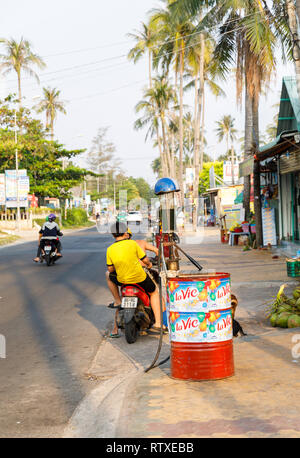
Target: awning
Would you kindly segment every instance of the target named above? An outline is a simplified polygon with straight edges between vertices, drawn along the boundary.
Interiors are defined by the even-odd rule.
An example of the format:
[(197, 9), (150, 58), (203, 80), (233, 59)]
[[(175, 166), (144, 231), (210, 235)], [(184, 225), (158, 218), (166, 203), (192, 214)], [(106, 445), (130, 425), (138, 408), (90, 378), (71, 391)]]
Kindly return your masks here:
[(296, 130), (296, 131), (286, 131), (277, 136), (275, 140), (259, 148), (258, 152), (254, 156), (247, 159), (239, 164), (239, 171), (240, 177), (244, 177), (249, 175), (253, 173), (254, 159), (258, 160), (261, 162), (269, 158), (286, 153), (287, 151), (296, 153), (297, 155), (300, 151), (300, 132)]
[(300, 142), (300, 131), (286, 131), (278, 135), (274, 141), (260, 148), (256, 154), (256, 158), (260, 161), (262, 161), (268, 158), (273, 157), (281, 154), (292, 148), (295, 149), (295, 148), (300, 150), (298, 146)]

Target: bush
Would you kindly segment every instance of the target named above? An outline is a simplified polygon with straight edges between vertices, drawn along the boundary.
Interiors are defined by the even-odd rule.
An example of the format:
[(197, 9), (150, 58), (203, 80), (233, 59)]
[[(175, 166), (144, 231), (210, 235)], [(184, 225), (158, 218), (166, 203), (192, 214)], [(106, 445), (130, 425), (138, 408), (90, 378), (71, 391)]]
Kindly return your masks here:
[(33, 222), (34, 222), (40, 226), (42, 227), (43, 225), (46, 221), (46, 219), (44, 218), (36, 218), (38, 219), (34, 219)]
[(67, 212), (67, 217), (65, 220), (64, 215), (64, 211), (62, 214), (62, 224), (65, 226), (78, 226), (83, 225), (88, 222), (88, 218), (87, 214), (85, 210), (81, 208), (74, 208), (72, 209), (68, 209)]

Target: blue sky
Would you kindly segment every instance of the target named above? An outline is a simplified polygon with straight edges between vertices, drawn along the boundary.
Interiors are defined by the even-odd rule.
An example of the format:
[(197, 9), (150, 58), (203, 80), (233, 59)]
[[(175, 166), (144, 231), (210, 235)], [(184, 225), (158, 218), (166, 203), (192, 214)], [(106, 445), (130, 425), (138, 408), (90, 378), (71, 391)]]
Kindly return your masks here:
[[(147, 82), (147, 62), (144, 58), (135, 66), (125, 57), (133, 42), (126, 35), (135, 29), (139, 29), (142, 21), (146, 21), (148, 11), (160, 5), (160, 1), (146, 0), (116, 0), (112, 2), (101, 0), (69, 1), (65, 0), (46, 2), (38, 0), (12, 0), (1, 5), (1, 37), (18, 39), (22, 36), (30, 41), (35, 52), (43, 57), (47, 65), (46, 69), (39, 72), (41, 83), (40, 87), (33, 78), (23, 77), (23, 94), (26, 98), (24, 104), (30, 107), (38, 102), (32, 98), (41, 95), (43, 85), (61, 89), (61, 98), (66, 101), (67, 116), (58, 115), (55, 130), (56, 137), (69, 148), (90, 148), (92, 140), (100, 127), (110, 126), (109, 133), (109, 140), (115, 143), (117, 150), (116, 154), (122, 161), (122, 166), (127, 173), (136, 177), (141, 175), (151, 183), (156, 182), (150, 166), (151, 162), (158, 154), (150, 142), (144, 143), (145, 132), (134, 132), (133, 125), (136, 118), (134, 107), (142, 97), (142, 91)], [(222, 86), (228, 96), (218, 99), (208, 93), (206, 99), (206, 137), (208, 144), (208, 154), (215, 150), (219, 155), (224, 152), (225, 143), (218, 144), (215, 137), (215, 121), (220, 119), (224, 114), (231, 114), (236, 120), (236, 128), (242, 133), (244, 123), (243, 111), (237, 110), (235, 100), (235, 83), (233, 75), (226, 86)], [(274, 114), (273, 104), (278, 102), (282, 76), (293, 74), (293, 68), (290, 64), (287, 68), (280, 65), (271, 87), (261, 101), (260, 118), (262, 131), (271, 120)], [(16, 91), (16, 76), (12, 73), (1, 81), (0, 88), (1, 97), (8, 92)], [(192, 105), (192, 92), (186, 102)]]

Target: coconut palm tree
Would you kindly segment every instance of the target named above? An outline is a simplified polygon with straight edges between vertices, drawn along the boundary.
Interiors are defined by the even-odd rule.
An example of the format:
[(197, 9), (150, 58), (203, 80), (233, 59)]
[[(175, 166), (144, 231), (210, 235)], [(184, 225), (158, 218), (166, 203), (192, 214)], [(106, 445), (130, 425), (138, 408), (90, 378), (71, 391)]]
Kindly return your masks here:
[(183, 93), (183, 83), (184, 69), (186, 54), (186, 47), (187, 37), (190, 36), (194, 29), (194, 26), (190, 20), (182, 19), (173, 15), (170, 9), (171, 1), (167, 1), (166, 8), (152, 10), (152, 14), (149, 22), (156, 28), (158, 40), (162, 43), (158, 50), (155, 60), (155, 66), (162, 65), (163, 69), (168, 71), (172, 63), (174, 64), (175, 73), (177, 82), (177, 77), (179, 74), (179, 180), (179, 186), (181, 190), (181, 199), (183, 204), (183, 145), (184, 141), (183, 118), (184, 114)]
[(57, 116), (57, 113), (60, 112), (66, 115), (66, 111), (64, 107), (65, 103), (59, 99), (61, 91), (55, 88), (51, 88), (43, 88), (43, 95), (44, 97), (35, 108), (38, 113), (46, 111), (46, 128), (50, 128), (51, 136), (51, 140), (55, 139), (54, 138), (54, 122)]
[[(169, 83), (165, 76), (160, 76), (153, 79), (153, 86), (151, 89), (147, 89), (144, 94), (144, 99), (137, 104), (135, 108), (136, 112), (144, 111), (144, 116), (135, 123), (136, 128), (142, 127), (147, 124), (151, 123), (156, 130), (158, 144), (160, 148), (161, 161), (163, 173), (172, 177), (174, 177), (175, 173), (169, 145), (169, 140), (167, 136), (167, 117), (169, 108), (176, 103), (176, 95), (173, 87)], [(163, 145), (159, 142), (161, 137), (163, 140)]]
[(148, 54), (148, 65), (149, 83), (149, 87), (152, 88), (152, 59), (156, 49), (154, 45), (155, 45), (157, 39), (157, 35), (155, 29), (152, 24), (147, 25), (142, 22), (142, 30), (134, 32), (127, 35), (135, 40), (136, 44), (128, 53), (128, 58), (135, 63), (142, 57), (144, 56), (147, 51)]
[(232, 170), (231, 168), (232, 178), (232, 184), (234, 184), (234, 153), (233, 142), (236, 138), (237, 131), (234, 127), (234, 119), (229, 115), (225, 115), (218, 121), (216, 121), (217, 126), (216, 131), (217, 137), (220, 143), (225, 137), (226, 143), (226, 154), (229, 150), (229, 142), (231, 142), (231, 162)]
[(32, 66), (36, 66), (41, 69), (45, 67), (46, 65), (41, 57), (32, 52), (30, 42), (22, 38), (19, 42), (13, 39), (1, 39), (0, 41), (4, 46), (5, 52), (0, 55), (0, 71), (5, 75), (13, 70), (17, 73), (18, 89), (18, 100), (21, 108), (22, 95), (21, 86), (21, 75), (23, 71), (33, 77), (39, 82), (38, 76), (32, 68)]

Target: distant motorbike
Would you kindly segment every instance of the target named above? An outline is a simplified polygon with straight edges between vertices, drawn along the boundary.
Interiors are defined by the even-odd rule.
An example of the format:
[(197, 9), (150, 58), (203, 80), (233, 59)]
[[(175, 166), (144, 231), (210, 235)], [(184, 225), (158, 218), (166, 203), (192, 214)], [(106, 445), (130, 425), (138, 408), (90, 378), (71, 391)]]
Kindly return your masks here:
[(59, 241), (59, 238), (57, 237), (56, 241), (52, 239), (44, 239), (44, 244), (43, 249), (41, 252), (41, 262), (46, 261), (47, 266), (54, 265), (56, 261), (61, 257), (57, 255), (57, 241)]
[(122, 301), (118, 318), (118, 327), (124, 329), (126, 341), (130, 344), (136, 342), (138, 335), (140, 331), (145, 331), (153, 325), (155, 321), (153, 312), (150, 303), (150, 296), (145, 291), (145, 290), (138, 285), (133, 284), (131, 285), (124, 285), (121, 289), (121, 293)]

